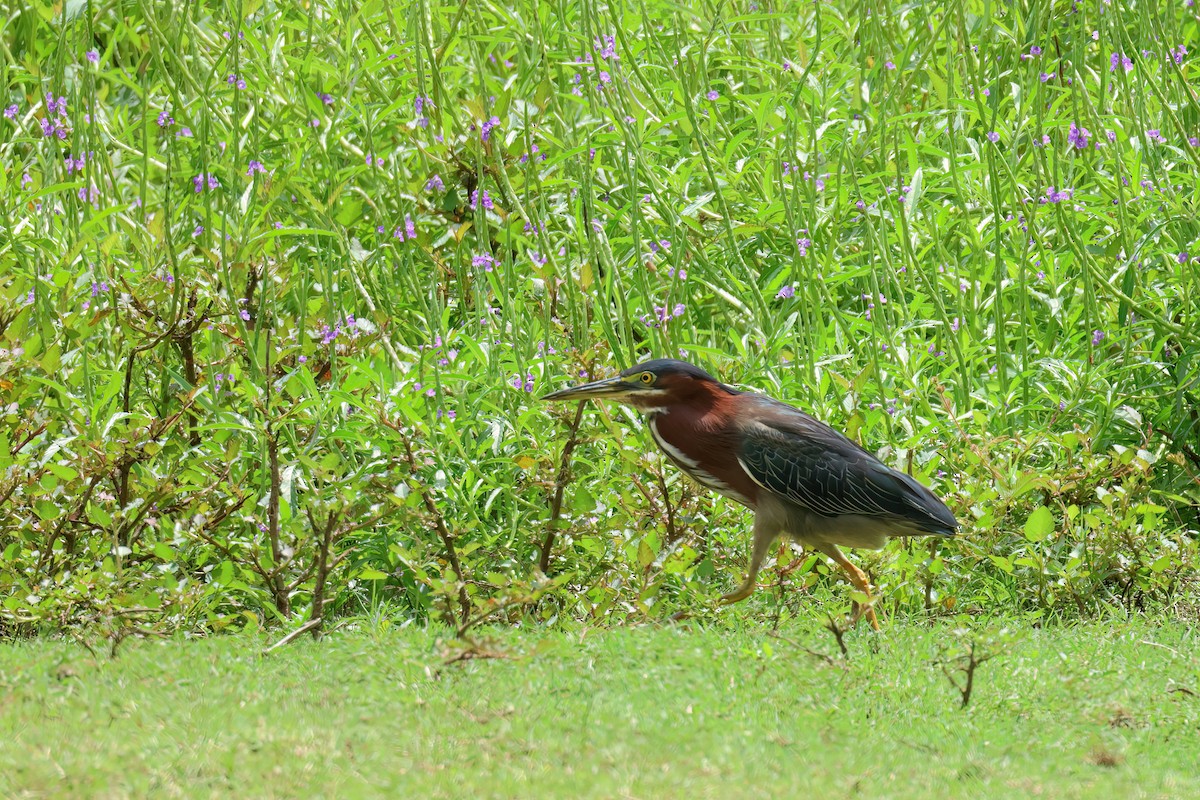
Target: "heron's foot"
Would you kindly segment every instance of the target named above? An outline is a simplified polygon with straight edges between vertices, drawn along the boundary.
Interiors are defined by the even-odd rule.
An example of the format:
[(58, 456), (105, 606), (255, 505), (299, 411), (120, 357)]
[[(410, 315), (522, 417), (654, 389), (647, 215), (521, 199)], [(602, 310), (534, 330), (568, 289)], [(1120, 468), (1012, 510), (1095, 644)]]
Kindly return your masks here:
[(756, 587), (752, 580), (748, 580), (741, 585), (738, 589), (731, 593), (723, 595), (720, 600), (721, 605), (727, 605), (735, 603), (745, 599), (753, 593)]
[(874, 610), (873, 601), (868, 603), (863, 603), (853, 602), (850, 622), (850, 626), (854, 627), (861, 618), (865, 617), (873, 630), (880, 630), (881, 628)]

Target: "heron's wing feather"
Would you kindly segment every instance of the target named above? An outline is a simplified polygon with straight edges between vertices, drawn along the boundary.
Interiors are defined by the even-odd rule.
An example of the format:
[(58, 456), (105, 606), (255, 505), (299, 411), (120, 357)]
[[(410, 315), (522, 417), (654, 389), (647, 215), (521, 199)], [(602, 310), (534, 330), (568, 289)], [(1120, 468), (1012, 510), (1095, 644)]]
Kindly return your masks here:
[(904, 518), (930, 533), (952, 533), (957, 525), (949, 510), (926, 488), (909, 476), (889, 468), (851, 440), (807, 414), (784, 404), (758, 397), (759, 410), (754, 422), (746, 426), (738, 457), (744, 469), (760, 487), (819, 514), (827, 516), (856, 515)]

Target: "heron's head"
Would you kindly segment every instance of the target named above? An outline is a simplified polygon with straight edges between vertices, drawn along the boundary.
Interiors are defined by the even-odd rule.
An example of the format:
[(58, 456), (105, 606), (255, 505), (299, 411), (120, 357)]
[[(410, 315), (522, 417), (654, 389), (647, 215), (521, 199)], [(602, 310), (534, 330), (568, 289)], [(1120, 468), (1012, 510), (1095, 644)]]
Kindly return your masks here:
[(642, 411), (669, 410), (674, 406), (695, 402), (698, 397), (711, 394), (713, 390), (734, 391), (697, 366), (675, 359), (655, 359), (630, 367), (614, 377), (567, 388), (546, 395), (541, 399), (552, 401), (594, 399), (614, 400), (634, 407)]

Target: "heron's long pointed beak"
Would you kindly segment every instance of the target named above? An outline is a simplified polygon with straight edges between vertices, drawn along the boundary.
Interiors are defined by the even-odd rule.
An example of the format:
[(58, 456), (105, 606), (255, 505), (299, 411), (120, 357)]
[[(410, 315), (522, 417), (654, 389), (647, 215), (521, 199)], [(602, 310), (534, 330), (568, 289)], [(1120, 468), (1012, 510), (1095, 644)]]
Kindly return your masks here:
[(547, 401), (580, 400), (594, 398), (614, 397), (627, 394), (633, 387), (623, 378), (618, 376), (560, 390), (543, 396), (541, 400)]

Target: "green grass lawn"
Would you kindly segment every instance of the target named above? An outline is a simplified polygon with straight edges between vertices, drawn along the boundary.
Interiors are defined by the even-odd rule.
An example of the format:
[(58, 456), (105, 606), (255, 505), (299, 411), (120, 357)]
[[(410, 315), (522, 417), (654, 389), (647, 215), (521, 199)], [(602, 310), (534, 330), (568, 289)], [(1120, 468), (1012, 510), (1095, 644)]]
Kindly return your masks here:
[[(837, 653), (834, 637), (818, 628), (784, 630), (780, 639), (759, 625), (651, 627), (564, 632), (506, 629), (485, 632), (482, 649), (503, 657), (444, 663), (456, 653), (434, 630), (406, 629), (337, 633), (318, 642), (305, 639), (263, 657), (264, 640), (248, 636), (190, 641), (128, 642), (111, 661), (73, 644), (43, 640), (2, 645), (0, 654), (0, 795), (7, 797), (349, 797), (353, 796), (679, 798), (787, 797), (1196, 797), (1200, 791), (1200, 663), (1195, 626), (1135, 619), (1005, 633), (999, 623), (975, 623), (970, 635), (946, 625), (893, 624), (879, 634), (856, 630), (847, 636), (849, 660), (825, 659), (802, 650)], [(936, 661), (962, 652), (971, 637), (995, 657), (979, 666), (973, 699), (966, 709)]]

